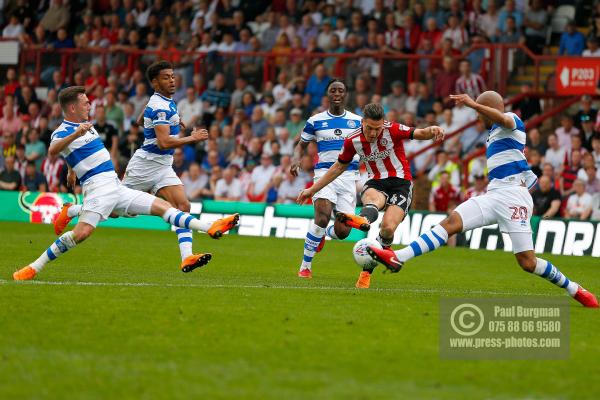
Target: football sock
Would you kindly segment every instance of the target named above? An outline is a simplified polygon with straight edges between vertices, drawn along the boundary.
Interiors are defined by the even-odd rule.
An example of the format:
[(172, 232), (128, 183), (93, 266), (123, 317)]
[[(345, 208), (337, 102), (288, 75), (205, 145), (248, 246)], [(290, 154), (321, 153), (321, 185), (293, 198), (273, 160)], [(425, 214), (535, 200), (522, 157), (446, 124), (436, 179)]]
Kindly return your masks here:
[(537, 258), (535, 270), (532, 272), (542, 277), (556, 285), (562, 288), (566, 289), (570, 296), (575, 296), (579, 286), (578, 284), (574, 282), (569, 280), (563, 273), (550, 262), (540, 258)]
[(390, 247), (393, 241), (393, 237), (391, 238), (386, 238), (382, 237), (381, 232), (380, 232), (376, 240), (383, 246), (381, 247), (387, 248), (385, 247)]
[(313, 222), (310, 226), (305, 239), (304, 250), (303, 258), (300, 270), (307, 269), (311, 269), (312, 264), (312, 260), (316, 252), (317, 247), (319, 246), (320, 242), (325, 234), (326, 229), (321, 227), (317, 225)]
[(191, 229), (193, 230), (207, 232), (211, 225), (212, 224), (203, 222), (187, 213), (181, 211), (171, 207), (166, 211), (162, 217), (164, 220), (170, 224), (180, 228)]
[(373, 204), (365, 204), (362, 208), (359, 215), (364, 217), (370, 222), (368, 223), (372, 223), (376, 221), (379, 215), (379, 211), (377, 206)]
[(192, 255), (192, 230), (180, 228), (175, 231), (177, 235), (181, 257), (182, 260), (191, 255)]
[(333, 224), (326, 228), (326, 235), (333, 239), (339, 240), (339, 238), (336, 234), (334, 229), (335, 225)]
[(69, 218), (73, 218), (79, 215), (82, 209), (82, 205), (80, 204), (74, 204), (69, 207), (67, 211), (67, 215)]
[(439, 224), (434, 226), (431, 230), (422, 234), (421, 236), (404, 248), (395, 252), (396, 255), (399, 261), (404, 262), (412, 258), (436, 249), (447, 242), (448, 238), (448, 232)]
[(49, 262), (54, 260), (58, 257), (77, 245), (75, 241), (73, 232), (69, 231), (60, 236), (45, 252), (41, 254), (39, 258), (29, 265), (38, 272), (41, 271), (45, 265)]

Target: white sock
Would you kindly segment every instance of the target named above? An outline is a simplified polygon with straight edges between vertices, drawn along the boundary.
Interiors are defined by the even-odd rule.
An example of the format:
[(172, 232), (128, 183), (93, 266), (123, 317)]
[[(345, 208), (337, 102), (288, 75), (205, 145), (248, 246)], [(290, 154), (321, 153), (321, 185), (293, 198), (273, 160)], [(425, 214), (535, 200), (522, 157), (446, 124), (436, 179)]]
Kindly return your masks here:
[(37, 272), (41, 271), (45, 265), (49, 262), (54, 260), (61, 255), (65, 253), (70, 249), (76, 246), (76, 243), (74, 239), (74, 235), (72, 231), (69, 231), (60, 236), (45, 252), (40, 255), (40, 257), (30, 264)]
[(74, 204), (69, 207), (67, 211), (67, 215), (69, 218), (73, 218), (79, 215), (82, 209), (82, 205), (80, 204)]
[(178, 239), (179, 247), (182, 260), (191, 255), (192, 255), (192, 230), (188, 229), (183, 229), (181, 228), (176, 230), (177, 235)]
[(325, 234), (326, 229), (321, 227), (317, 225), (313, 222), (310, 226), (305, 239), (303, 261), (300, 270), (311, 269), (312, 264), (312, 260), (315, 254), (321, 240)]
[(570, 296), (575, 296), (579, 286), (578, 284), (574, 282), (569, 280), (564, 274), (548, 261), (537, 257), (536, 261), (536, 265), (535, 269), (533, 273), (542, 277), (559, 287), (566, 289)]
[(332, 224), (326, 228), (326, 235), (333, 239), (339, 240), (339, 237), (336, 235), (334, 227), (336, 225)]
[(199, 231), (207, 232), (212, 224), (202, 222), (196, 218), (187, 213), (181, 211), (171, 207), (166, 211), (162, 217), (164, 220), (170, 224), (180, 228), (191, 229)]
[(438, 224), (433, 227), (430, 231), (426, 232), (414, 241), (404, 248), (395, 252), (396, 255), (401, 262), (404, 262), (412, 258), (436, 249), (447, 242), (448, 238), (448, 234), (446, 230)]

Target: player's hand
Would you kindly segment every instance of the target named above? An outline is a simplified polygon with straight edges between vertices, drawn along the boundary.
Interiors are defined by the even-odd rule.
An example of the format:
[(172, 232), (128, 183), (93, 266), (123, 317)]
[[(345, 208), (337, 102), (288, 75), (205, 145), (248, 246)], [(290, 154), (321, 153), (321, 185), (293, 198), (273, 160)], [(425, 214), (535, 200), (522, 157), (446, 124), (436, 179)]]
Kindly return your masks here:
[(290, 169), (290, 174), (293, 176), (297, 177), (300, 169), (300, 163), (296, 161), (292, 161), (292, 163)]
[(196, 141), (204, 141), (208, 139), (208, 132), (206, 129), (202, 129), (196, 128), (192, 131), (191, 135), (194, 139)]
[(75, 170), (70, 169), (68, 172), (67, 179), (67, 186), (73, 189), (75, 189), (76, 181), (77, 177), (74, 171)]
[(457, 95), (449, 95), (450, 99), (454, 100), (457, 106), (458, 105), (463, 105), (471, 108), (475, 108), (477, 104), (468, 94), (459, 94)]
[(439, 142), (443, 141), (445, 134), (445, 133), (444, 129), (438, 126), (430, 126), (429, 128), (431, 133), (432, 133), (434, 143), (435, 142)]
[(79, 137), (83, 136), (92, 128), (93, 124), (88, 122), (89, 123), (84, 123), (80, 124), (74, 133), (77, 137)]
[(301, 205), (307, 202), (312, 196), (313, 195), (310, 189), (305, 189), (301, 191), (296, 200), (297, 203)]

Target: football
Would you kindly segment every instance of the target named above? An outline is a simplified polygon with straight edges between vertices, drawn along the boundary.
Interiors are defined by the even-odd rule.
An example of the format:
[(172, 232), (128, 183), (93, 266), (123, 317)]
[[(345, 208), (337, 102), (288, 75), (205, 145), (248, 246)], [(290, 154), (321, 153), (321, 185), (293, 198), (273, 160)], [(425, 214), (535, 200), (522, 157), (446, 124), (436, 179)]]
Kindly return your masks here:
[(367, 253), (367, 246), (374, 246), (380, 249), (382, 248), (381, 244), (374, 239), (364, 238), (355, 243), (353, 250), (353, 254), (355, 261), (359, 267), (364, 268), (373, 268), (377, 266), (377, 262)]

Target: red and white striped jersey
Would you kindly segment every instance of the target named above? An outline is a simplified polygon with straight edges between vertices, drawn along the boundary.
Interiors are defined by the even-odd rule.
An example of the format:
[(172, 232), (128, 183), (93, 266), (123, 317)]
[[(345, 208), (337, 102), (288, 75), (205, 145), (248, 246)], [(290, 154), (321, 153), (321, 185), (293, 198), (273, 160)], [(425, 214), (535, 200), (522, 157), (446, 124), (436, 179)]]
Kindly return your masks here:
[(368, 142), (362, 131), (362, 127), (350, 135), (345, 139), (343, 147), (338, 157), (339, 162), (346, 164), (351, 162), (355, 154), (358, 154), (361, 162), (365, 164), (369, 175), (369, 179), (383, 179), (391, 177), (396, 177), (408, 180), (412, 180), (409, 164), (404, 149), (403, 140), (410, 138), (414, 129), (394, 122), (385, 121), (382, 131), (375, 142)]
[(485, 82), (481, 76), (475, 73), (471, 73), (469, 77), (461, 76), (458, 78), (455, 85), (456, 89), (456, 93), (464, 94), (468, 94), (471, 98), (476, 99), (482, 93), (486, 90)]
[(57, 191), (60, 183), (60, 178), (62, 169), (65, 165), (65, 161), (61, 158), (57, 158), (54, 162), (50, 162), (48, 158), (46, 158), (42, 161), (41, 168), (41, 172), (45, 177), (48, 184), (48, 191)]

